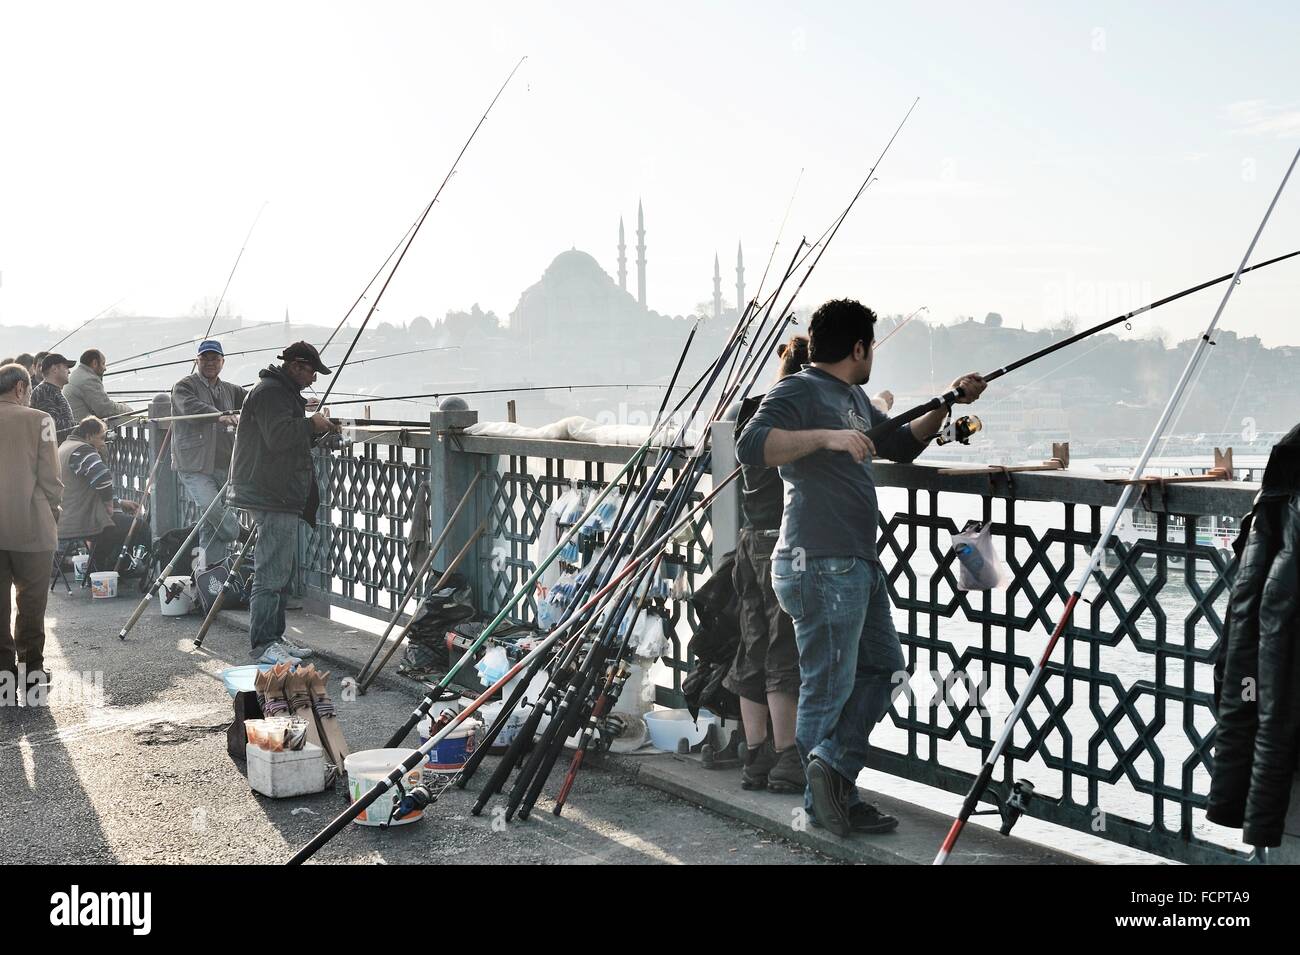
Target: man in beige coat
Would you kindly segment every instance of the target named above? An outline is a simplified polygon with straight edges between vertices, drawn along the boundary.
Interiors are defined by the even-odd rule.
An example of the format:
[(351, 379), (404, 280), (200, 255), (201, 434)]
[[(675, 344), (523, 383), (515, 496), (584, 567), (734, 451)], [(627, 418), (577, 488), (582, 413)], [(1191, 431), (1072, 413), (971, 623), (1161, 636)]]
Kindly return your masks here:
[[(63, 487), (60, 477), (55, 423), (47, 414), (28, 407), (31, 388), (28, 372), (18, 364), (0, 366), (0, 470), (0, 682), (15, 685), (21, 664), (27, 683), (49, 684), (43, 656), (45, 639), (44, 621)], [(11, 631), (11, 600), (17, 608), (16, 627)]]
[(108, 363), (103, 353), (96, 349), (89, 349), (82, 354), (77, 365), (70, 374), (68, 382), (62, 391), (71, 408), (75, 422), (79, 422), (89, 415), (105, 419), (119, 418), (130, 413), (133, 409), (127, 405), (113, 400), (107, 394), (102, 380)]

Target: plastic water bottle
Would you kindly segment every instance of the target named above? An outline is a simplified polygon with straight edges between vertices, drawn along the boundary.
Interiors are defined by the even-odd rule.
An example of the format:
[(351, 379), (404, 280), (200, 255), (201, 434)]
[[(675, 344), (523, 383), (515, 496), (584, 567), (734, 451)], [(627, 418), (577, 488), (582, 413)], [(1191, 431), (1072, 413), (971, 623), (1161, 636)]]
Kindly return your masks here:
[(959, 558), (972, 576), (979, 576), (982, 572), (985, 565), (985, 561), (976, 548), (969, 543), (964, 542), (957, 545), (955, 549)]

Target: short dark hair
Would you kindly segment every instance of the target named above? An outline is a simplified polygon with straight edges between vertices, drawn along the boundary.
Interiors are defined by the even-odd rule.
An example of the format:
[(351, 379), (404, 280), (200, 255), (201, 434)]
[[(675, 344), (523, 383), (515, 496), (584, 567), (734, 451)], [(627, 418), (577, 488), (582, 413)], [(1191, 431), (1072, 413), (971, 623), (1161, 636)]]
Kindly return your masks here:
[(87, 439), (106, 431), (107, 427), (104, 421), (92, 415), (84, 418), (71, 429), (70, 436)]
[(824, 303), (814, 312), (809, 325), (809, 357), (812, 362), (833, 363), (849, 357), (852, 353), (854, 345), (860, 341), (869, 354), (874, 337), (875, 312), (854, 299), (834, 299)]
[(798, 372), (809, 361), (809, 339), (806, 335), (796, 334), (791, 337), (789, 341), (778, 346), (777, 353), (780, 360), (779, 376), (783, 378)]
[(88, 366), (96, 361), (103, 361), (105, 357), (101, 351), (97, 349), (88, 349), (80, 355), (79, 362)]
[(15, 358), (15, 362), (22, 365), (30, 370), (36, 365), (36, 359), (31, 353), (21, 353)]

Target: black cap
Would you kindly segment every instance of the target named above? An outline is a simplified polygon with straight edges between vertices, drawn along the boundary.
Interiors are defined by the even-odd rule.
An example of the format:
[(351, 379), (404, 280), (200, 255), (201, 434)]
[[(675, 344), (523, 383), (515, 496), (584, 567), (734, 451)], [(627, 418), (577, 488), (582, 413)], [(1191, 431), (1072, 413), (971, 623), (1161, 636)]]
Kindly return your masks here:
[(299, 360), (309, 362), (317, 373), (328, 375), (332, 372), (323, 362), (317, 349), (307, 341), (299, 341), (286, 347), (278, 359), (287, 363), (291, 361)]
[(75, 363), (59, 353), (50, 353), (43, 357), (40, 364), (41, 371), (44, 373), (57, 365), (61, 364), (70, 367), (75, 367)]

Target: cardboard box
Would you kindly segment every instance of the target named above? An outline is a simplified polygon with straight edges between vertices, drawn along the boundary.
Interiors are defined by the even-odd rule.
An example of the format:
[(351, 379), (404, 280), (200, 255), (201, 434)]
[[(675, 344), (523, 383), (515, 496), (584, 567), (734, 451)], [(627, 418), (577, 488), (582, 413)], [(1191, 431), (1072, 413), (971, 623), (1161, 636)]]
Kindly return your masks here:
[(326, 763), (323, 749), (307, 741), (302, 750), (274, 752), (250, 745), (246, 748), (247, 776), (251, 789), (272, 798), (284, 798), (322, 792), (326, 789)]

